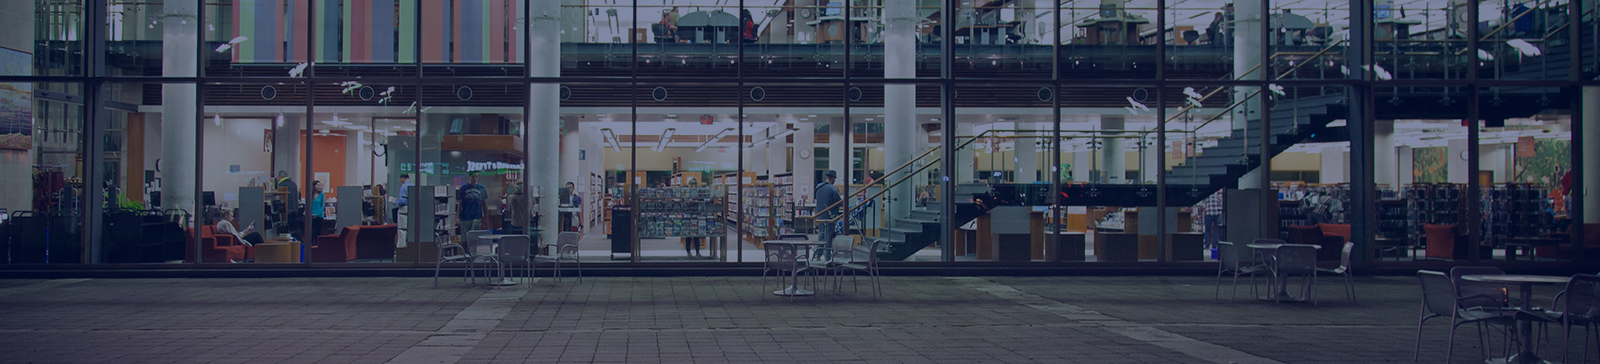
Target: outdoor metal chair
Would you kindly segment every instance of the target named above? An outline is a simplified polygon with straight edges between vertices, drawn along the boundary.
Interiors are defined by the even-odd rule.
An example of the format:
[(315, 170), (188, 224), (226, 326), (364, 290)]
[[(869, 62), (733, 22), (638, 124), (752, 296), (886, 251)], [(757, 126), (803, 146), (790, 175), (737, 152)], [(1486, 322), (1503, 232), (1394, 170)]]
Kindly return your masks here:
[[(470, 267), (473, 257), (462, 244), (448, 243), (443, 245), (439, 246), (435, 270), (435, 275), (434, 286), (437, 286), (439, 274), (443, 263), (449, 262), (454, 263), (468, 263)], [(463, 280), (466, 280), (469, 275), (472, 275), (472, 281), (475, 285), (475, 275), (471, 274), (471, 269), (463, 270)]]
[(879, 267), (879, 261), (877, 253), (881, 240), (873, 240), (865, 245), (854, 245), (853, 237), (850, 242), (850, 250), (834, 250), (834, 259), (839, 259), (840, 256), (848, 256), (847, 260), (838, 263), (837, 267), (841, 270), (836, 277), (835, 286), (836, 292), (842, 283), (842, 270), (849, 269), (852, 274), (852, 281), (856, 291), (859, 291), (859, 282), (857, 278), (857, 272), (866, 272), (869, 276), (869, 281), (875, 298), (882, 296), (882, 291)]
[[(472, 275), (474, 284), (476, 275), (476, 265), (479, 261), (484, 263), (487, 268), (487, 263), (492, 261), (499, 265), (498, 261), (494, 255), (493, 251), (482, 252), (478, 250), (480, 247), (481, 236), (493, 234), (492, 230), (471, 230), (462, 234), (461, 245), (464, 246), (466, 252), (471, 258), (467, 260), (468, 266), (468, 273)], [(491, 274), (487, 271), (485, 277), (487, 277)]]
[[(1317, 247), (1313, 245), (1293, 244), (1284, 244), (1277, 248), (1273, 257), (1274, 262), (1271, 266), (1274, 271), (1274, 276), (1286, 281), (1277, 284), (1286, 284), (1289, 276), (1298, 275), (1303, 277), (1301, 288), (1301, 297), (1311, 301), (1313, 305), (1316, 305), (1314, 288), (1317, 280), (1316, 255)], [(1276, 294), (1275, 298), (1281, 300), (1282, 296)]]
[(579, 283), (582, 283), (582, 277), (581, 264), (578, 247), (578, 243), (581, 238), (581, 234), (577, 232), (563, 232), (558, 235), (557, 243), (554, 247), (554, 251), (549, 254), (544, 254), (546, 250), (551, 248), (550, 244), (544, 243), (540, 244), (538, 249), (540, 254), (533, 256), (536, 263), (542, 262), (553, 263), (553, 272), (552, 276), (559, 282), (561, 280), (562, 268), (562, 262), (566, 261), (570, 261), (577, 265)]
[[(1571, 327), (1576, 326), (1582, 326), (1584, 330), (1583, 358), (1581, 363), (1588, 363), (1590, 335), (1594, 334), (1596, 341), (1600, 341), (1600, 275), (1576, 274), (1569, 281), (1565, 290), (1557, 295), (1552, 305), (1557, 311), (1564, 333), (1563, 354), (1561, 362), (1569, 363), (1568, 358), (1570, 351)], [(1597, 356), (1600, 356), (1600, 343), (1597, 343)]]
[(1354, 246), (1354, 242), (1344, 242), (1343, 249), (1341, 255), (1341, 262), (1339, 267), (1331, 269), (1323, 268), (1318, 268), (1317, 271), (1335, 274), (1343, 275), (1347, 292), (1347, 296), (1352, 303), (1355, 302), (1353, 290), (1353, 278), (1350, 269), (1351, 265), (1350, 263), (1351, 255)]
[[(801, 271), (809, 268), (800, 262), (800, 253), (797, 245), (783, 244), (763, 244), (764, 254), (765, 259), (764, 263), (762, 293), (767, 294), (772, 291), (767, 291), (767, 276), (769, 272), (779, 279), (779, 289), (788, 289), (783, 285), (786, 272), (790, 280), (790, 287), (798, 287), (798, 276)], [(789, 295), (790, 299), (793, 299), (794, 295)]]
[(499, 248), (497, 252), (497, 260), (503, 264), (509, 265), (513, 276), (517, 269), (517, 264), (522, 264), (527, 275), (531, 279), (533, 266), (532, 252), (530, 237), (526, 235), (503, 236), (499, 241)]
[(1447, 364), (1450, 362), (1456, 328), (1464, 324), (1478, 324), (1482, 345), (1483, 355), (1488, 358), (1488, 341), (1482, 330), (1484, 324), (1492, 324), (1500, 327), (1503, 335), (1507, 335), (1515, 324), (1514, 318), (1495, 311), (1487, 311), (1477, 308), (1463, 308), (1456, 287), (1443, 272), (1420, 270), (1417, 275), (1423, 291), (1423, 299), (1418, 326), (1416, 346), (1414, 348), (1414, 362), (1419, 358), (1423, 324), (1429, 319), (1448, 316), (1452, 318), (1446, 353)]
[[(820, 275), (832, 273), (837, 274), (842, 274), (842, 270), (841, 265), (850, 262), (849, 257), (832, 253), (833, 252), (847, 251), (855, 246), (855, 236), (843, 235), (834, 237), (832, 241), (828, 242), (824, 245), (817, 248), (819, 250), (825, 250), (831, 253), (826, 254), (812, 254), (818, 258), (808, 260), (805, 265), (814, 270), (813, 275)], [(835, 281), (835, 291), (838, 292), (838, 285)]]
[(1255, 280), (1255, 273), (1265, 270), (1265, 265), (1255, 262), (1253, 257), (1248, 264), (1241, 263), (1241, 254), (1254, 255), (1247, 250), (1241, 251), (1232, 242), (1218, 242), (1219, 266), (1217, 274), (1217, 282), (1214, 299), (1220, 299), (1220, 286), (1223, 272), (1233, 272), (1233, 292), (1230, 299), (1236, 298), (1238, 276), (1248, 274), (1251, 279), (1251, 294), (1256, 295)]
[(1508, 309), (1512, 307), (1509, 300), (1508, 288), (1506, 284), (1466, 281), (1460, 278), (1467, 275), (1502, 275), (1506, 273), (1498, 267), (1486, 266), (1457, 266), (1450, 269), (1450, 278), (1452, 283), (1461, 296), (1461, 305), (1466, 308), (1477, 307), (1487, 309)]

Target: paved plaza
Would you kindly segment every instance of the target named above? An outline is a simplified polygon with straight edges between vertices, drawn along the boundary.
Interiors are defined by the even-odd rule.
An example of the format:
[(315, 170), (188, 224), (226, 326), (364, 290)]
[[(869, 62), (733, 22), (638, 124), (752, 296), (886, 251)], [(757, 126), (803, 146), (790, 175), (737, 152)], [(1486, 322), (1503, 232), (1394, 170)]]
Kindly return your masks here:
[[(550, 278), (504, 288), (468, 285), (456, 277), (433, 287), (431, 278), (107, 279), (0, 280), (0, 363), (477, 363), (522, 362), (755, 363), (778, 362), (945, 363), (1295, 363), (1411, 362), (1421, 292), (1414, 276), (1356, 278), (1358, 303), (1347, 301), (1341, 279), (1325, 276), (1316, 292), (1321, 304), (1278, 304), (1250, 299), (1248, 285), (1241, 285), (1238, 299), (1214, 300), (1212, 276), (1071, 277), (888, 277), (883, 277), (884, 297), (873, 299), (863, 279), (861, 291), (791, 299), (764, 294), (759, 277), (611, 277), (557, 282)], [(1424, 329), (1423, 362), (1443, 362), (1448, 319), (1435, 319)], [(1457, 335), (1455, 362), (1482, 362), (1474, 327), (1464, 325)], [(1560, 328), (1552, 328), (1544, 356), (1560, 360)], [(1535, 302), (1545, 307), (1560, 287), (1539, 288)]]

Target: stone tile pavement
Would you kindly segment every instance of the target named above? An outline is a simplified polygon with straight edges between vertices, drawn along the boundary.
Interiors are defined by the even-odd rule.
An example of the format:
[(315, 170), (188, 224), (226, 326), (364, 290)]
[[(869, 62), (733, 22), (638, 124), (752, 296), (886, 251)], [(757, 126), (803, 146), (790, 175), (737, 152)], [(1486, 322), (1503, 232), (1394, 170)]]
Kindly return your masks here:
[[(1148, 276), (1144, 277), (884, 277), (885, 295), (875, 300), (866, 290), (791, 299), (764, 294), (759, 277), (653, 277), (568, 279), (558, 283), (548, 278), (507, 288), (473, 286), (447, 278), (435, 289), (430, 278), (124, 279), (0, 280), (0, 363), (482, 363), (519, 362), (761, 363), (776, 362), (949, 363), (1277, 363), (1410, 362), (1421, 295), (1414, 277), (1358, 277), (1356, 304), (1346, 300), (1340, 280), (1325, 278), (1318, 287), (1319, 305), (1258, 302), (1241, 286), (1240, 299), (1213, 300), (1213, 277)], [(1442, 362), (1448, 321), (1435, 319), (1424, 328), (1423, 362)], [(1480, 362), (1478, 336), (1470, 325), (1458, 331), (1454, 360), (1461, 363)], [(1553, 327), (1545, 356), (1559, 359), (1561, 334)], [(1535, 300), (1545, 307), (1559, 287), (1541, 287)]]

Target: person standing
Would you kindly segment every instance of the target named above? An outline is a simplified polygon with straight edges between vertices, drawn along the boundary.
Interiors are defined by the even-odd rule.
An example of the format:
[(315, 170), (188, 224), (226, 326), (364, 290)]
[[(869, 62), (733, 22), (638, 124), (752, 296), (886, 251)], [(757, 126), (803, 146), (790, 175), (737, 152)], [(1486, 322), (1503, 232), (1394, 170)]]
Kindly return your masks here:
[[(837, 176), (835, 171), (829, 170), (824, 172), (824, 181), (815, 187), (816, 201), (816, 210), (815, 217), (818, 221), (819, 239), (826, 246), (831, 246), (832, 240), (837, 234), (838, 221), (824, 223), (822, 220), (832, 219), (840, 215), (842, 206), (834, 206), (842, 201), (842, 196), (838, 188), (834, 185)], [(817, 256), (824, 256), (832, 252), (826, 252), (827, 248), (822, 248), (817, 251)]]
[(757, 30), (758, 25), (754, 21), (752, 13), (747, 9), (741, 9), (741, 22), (740, 20), (742, 40), (745, 43), (756, 43), (758, 39)]
[(576, 212), (571, 213), (571, 222), (568, 226), (576, 227), (573, 231), (581, 230), (583, 223), (583, 200), (580, 193), (575, 188), (575, 183), (568, 181), (565, 186), (567, 196), (564, 203), (572, 208), (577, 208)]
[(312, 233), (307, 236), (319, 236), (322, 232), (326, 209), (322, 181), (318, 180), (313, 180), (311, 187), (312, 200), (310, 206), (312, 217)]
[(471, 173), (467, 182), (458, 189), (456, 198), (460, 201), (461, 210), (459, 216), (461, 233), (480, 229), (483, 213), (484, 199), (487, 194), (486, 188), (478, 182), (478, 173)]
[(395, 202), (396, 207), (391, 210), (392, 219), (398, 223), (398, 211), (408, 206), (408, 198), (410, 189), (414, 186), (409, 180), (409, 175), (402, 173), (399, 177), (400, 183), (400, 187), (397, 200)]
[(1217, 247), (1217, 242), (1222, 238), (1220, 227), (1224, 207), (1223, 202), (1223, 191), (1218, 191), (1201, 202), (1201, 213), (1203, 217), (1204, 225), (1205, 243), (1209, 249), (1213, 249)]
[(276, 183), (276, 187), (281, 188), (286, 190), (288, 195), (288, 199), (285, 207), (291, 214), (299, 211), (301, 204), (298, 185), (290, 177), (286, 171), (280, 169)]

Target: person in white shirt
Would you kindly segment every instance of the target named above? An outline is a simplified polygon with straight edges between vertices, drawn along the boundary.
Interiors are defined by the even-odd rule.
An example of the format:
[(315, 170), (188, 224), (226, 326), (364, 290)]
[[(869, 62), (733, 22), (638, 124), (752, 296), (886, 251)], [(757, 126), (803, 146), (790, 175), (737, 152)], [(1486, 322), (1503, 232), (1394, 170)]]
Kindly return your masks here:
[(249, 225), (243, 231), (239, 231), (232, 222), (233, 214), (230, 210), (224, 210), (220, 219), (216, 224), (215, 229), (217, 233), (225, 233), (233, 235), (246, 244), (251, 246), (262, 243), (263, 239), (258, 232), (253, 232), (254, 226), (253, 222)]

